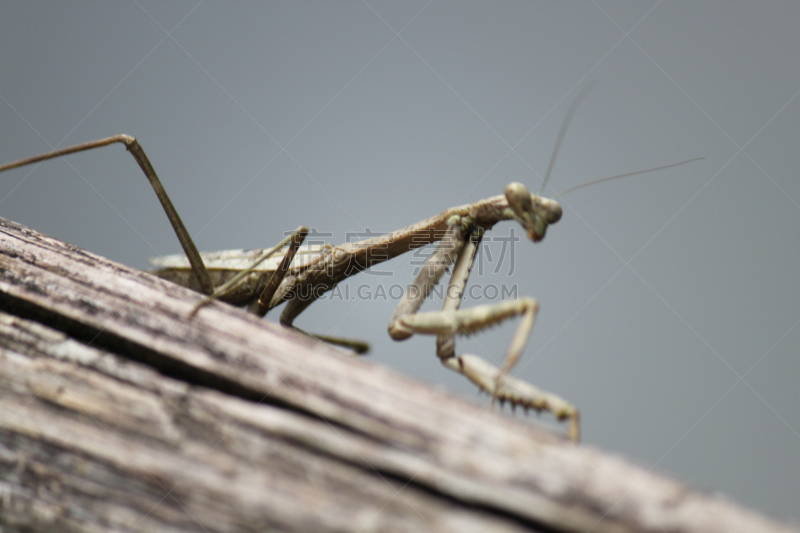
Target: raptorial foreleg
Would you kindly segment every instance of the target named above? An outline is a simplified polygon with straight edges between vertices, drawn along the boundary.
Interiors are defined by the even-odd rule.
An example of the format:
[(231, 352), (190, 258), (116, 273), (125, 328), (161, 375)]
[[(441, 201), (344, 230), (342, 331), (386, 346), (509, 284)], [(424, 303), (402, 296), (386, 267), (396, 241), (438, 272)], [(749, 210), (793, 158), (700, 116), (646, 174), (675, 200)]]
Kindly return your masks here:
[(578, 409), (557, 395), (541, 390), (526, 382), (507, 376), (498, 384), (498, 368), (489, 362), (478, 356), (469, 354), (465, 354), (443, 360), (445, 366), (464, 375), (480, 388), (501, 401), (508, 401), (512, 406), (520, 406), (524, 408), (550, 412), (554, 418), (560, 421), (569, 420), (568, 435), (573, 441), (578, 442), (580, 438), (580, 418)]
[[(453, 226), (434, 254), (429, 258), (430, 268), (420, 273), (411, 288), (420, 292), (435, 285), (450, 262), (443, 259), (457, 255), (442, 311), (418, 313), (420, 302), (402, 302), (396, 310), (389, 327), (390, 336), (397, 339), (406, 338), (416, 333), (437, 335), (437, 354), (446, 367), (463, 374), (480, 388), (501, 402), (509, 401), (510, 405), (549, 411), (558, 420), (570, 419), (569, 436), (577, 441), (580, 433), (578, 410), (563, 399), (507, 375), (520, 358), (532, 330), (538, 310), (537, 301), (528, 297), (517, 300), (479, 306), (463, 310), (459, 308), (471, 267), (481, 239), (481, 227), (459, 232), (459, 227)], [(522, 317), (509, 346), (503, 366), (499, 368), (477, 356), (468, 354), (455, 355), (455, 335), (468, 335), (517, 316)]]

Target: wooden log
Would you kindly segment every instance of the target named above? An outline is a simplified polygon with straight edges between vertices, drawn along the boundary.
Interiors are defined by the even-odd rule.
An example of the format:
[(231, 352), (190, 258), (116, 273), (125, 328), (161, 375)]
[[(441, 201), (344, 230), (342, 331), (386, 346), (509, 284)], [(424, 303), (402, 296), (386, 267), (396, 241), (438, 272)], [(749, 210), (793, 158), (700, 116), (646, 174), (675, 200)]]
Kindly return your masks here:
[(186, 318), (200, 297), (189, 291), (0, 219), (0, 531), (356, 531), (727, 532), (797, 532), (719, 498), (691, 489), (585, 445), (577, 445), (544, 430), (500, 416), (361, 359), (350, 358), (317, 341), (217, 302)]

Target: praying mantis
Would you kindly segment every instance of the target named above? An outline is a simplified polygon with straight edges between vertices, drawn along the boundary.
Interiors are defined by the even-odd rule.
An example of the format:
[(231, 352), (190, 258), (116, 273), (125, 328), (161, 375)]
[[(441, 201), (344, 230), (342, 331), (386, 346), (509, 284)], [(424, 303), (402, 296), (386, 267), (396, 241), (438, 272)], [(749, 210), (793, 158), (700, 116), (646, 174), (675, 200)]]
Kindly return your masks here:
[[(124, 134), (61, 149), (0, 166), (0, 172), (45, 160), (117, 143), (123, 144), (137, 162), (152, 186), (183, 248), (185, 256), (171, 256), (155, 260), (159, 276), (202, 293), (205, 297), (190, 314), (189, 320), (210, 301), (217, 299), (247, 308), (262, 317), (271, 309), (286, 302), (279, 322), (288, 327), (312, 303), (343, 280), (361, 271), (425, 245), (438, 243), (396, 308), (389, 322), (388, 333), (395, 340), (404, 340), (416, 334), (435, 335), (437, 339), (436, 353), (444, 366), (465, 376), (495, 401), (538, 411), (548, 411), (555, 419), (568, 423), (567, 434), (574, 442), (580, 439), (580, 414), (577, 408), (563, 398), (508, 375), (522, 354), (533, 328), (539, 308), (537, 301), (530, 297), (459, 309), (470, 271), (484, 234), (500, 221), (518, 221), (531, 242), (539, 242), (545, 237), (548, 226), (561, 220), (562, 208), (556, 201), (531, 192), (522, 183), (514, 182), (505, 187), (504, 194), (448, 209), (435, 216), (390, 233), (358, 242), (338, 245), (302, 245), (309, 230), (301, 226), (269, 250), (234, 251), (199, 253), (145, 153), (135, 138)], [(455, 353), (455, 337), (472, 334), (515, 317), (521, 318), (504, 357), (503, 366), (498, 367), (476, 355)], [(444, 304), (440, 311), (419, 312), (420, 306), (449, 269), (451, 273)], [(315, 335), (322, 340), (346, 346), (360, 353), (368, 349), (364, 343)], [(563, 123), (545, 178), (545, 183), (552, 169), (569, 117)], [(697, 160), (693, 159), (657, 168), (606, 178), (601, 181), (672, 167)]]

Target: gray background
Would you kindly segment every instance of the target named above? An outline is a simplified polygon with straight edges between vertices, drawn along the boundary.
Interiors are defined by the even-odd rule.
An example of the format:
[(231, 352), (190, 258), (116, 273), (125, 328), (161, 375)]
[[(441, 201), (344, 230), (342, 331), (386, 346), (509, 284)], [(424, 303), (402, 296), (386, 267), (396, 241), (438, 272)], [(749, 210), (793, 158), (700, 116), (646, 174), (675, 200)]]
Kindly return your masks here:
[[(331, 243), (345, 240), (348, 232), (394, 230), (456, 205), (499, 194), (509, 181), (522, 181), (537, 191), (567, 107), (591, 80), (595, 86), (575, 115), (546, 194), (601, 177), (703, 156), (704, 162), (591, 187), (563, 198), (564, 216), (539, 245), (521, 241), (496, 275), (489, 268), (473, 282), (481, 286), (505, 284), (540, 300), (540, 317), (516, 375), (569, 399), (582, 408), (585, 442), (616, 452), (702, 488), (719, 491), (776, 517), (797, 520), (800, 489), (799, 297), (800, 120), (800, 4), (793, 2), (380, 2), (215, 3), (101, 2), (3, 3), (0, 24), (0, 162), (118, 133), (138, 136), (202, 250), (267, 246), (301, 223), (332, 234)], [(144, 177), (122, 147), (112, 147), (0, 176), (0, 214), (124, 263), (145, 269), (148, 257), (180, 250)], [(316, 303), (297, 323), (312, 331), (367, 339), (375, 346), (370, 360), (485, 403), (466, 380), (440, 367), (429, 336), (395, 344), (385, 335), (394, 300), (354, 298)], [(458, 343), (459, 350), (500, 360), (516, 325), (512, 323)], [(380, 269), (392, 276), (358, 275), (348, 286), (409, 283), (413, 267), (407, 257)], [(495, 235), (508, 236), (512, 223), (497, 226)]]

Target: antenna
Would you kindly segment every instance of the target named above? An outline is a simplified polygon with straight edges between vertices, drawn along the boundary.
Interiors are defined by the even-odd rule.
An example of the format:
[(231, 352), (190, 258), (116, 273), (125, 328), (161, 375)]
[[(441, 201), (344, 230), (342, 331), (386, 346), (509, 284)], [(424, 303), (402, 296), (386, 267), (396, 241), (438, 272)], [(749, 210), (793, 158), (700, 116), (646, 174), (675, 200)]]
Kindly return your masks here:
[(587, 182), (565, 190), (558, 193), (556, 196), (563, 196), (578, 189), (589, 186), (616, 179), (623, 178), (646, 173), (653, 172), (670, 168), (690, 163), (696, 161), (706, 159), (703, 157), (696, 158), (659, 167), (631, 172), (613, 176)]
[(540, 188), (539, 195), (543, 193), (551, 174), (568, 127), (577, 108), (593, 87), (593, 82), (589, 82), (579, 93), (575, 98), (568, 109), (559, 131), (543, 182)]

